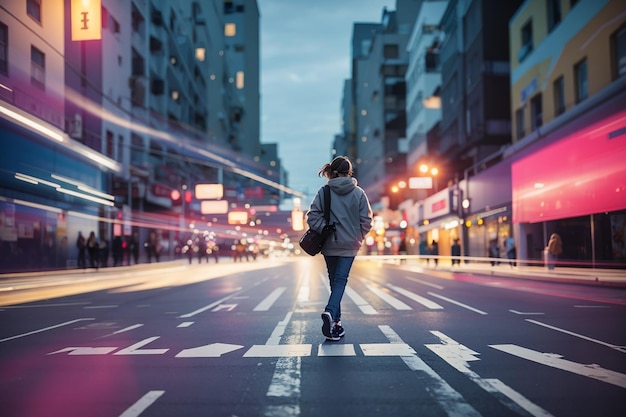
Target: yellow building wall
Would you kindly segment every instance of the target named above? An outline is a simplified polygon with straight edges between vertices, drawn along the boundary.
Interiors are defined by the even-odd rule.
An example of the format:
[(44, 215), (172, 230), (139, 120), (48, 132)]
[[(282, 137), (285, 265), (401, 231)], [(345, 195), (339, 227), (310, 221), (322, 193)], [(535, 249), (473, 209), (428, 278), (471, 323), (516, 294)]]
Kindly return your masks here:
[[(554, 92), (553, 82), (563, 75), (564, 86), (565, 112), (576, 106), (576, 90), (574, 70), (575, 65), (585, 58), (587, 59), (588, 82), (588, 97), (593, 96), (612, 82), (614, 63), (612, 62), (611, 37), (618, 29), (626, 23), (626, 0), (612, 0), (580, 31), (568, 41), (564, 40), (561, 51), (555, 50), (553, 55), (535, 65), (519, 78), (517, 82), (511, 86), (511, 106), (512, 134), (514, 142), (518, 140), (515, 112), (520, 109), (520, 93), (536, 77), (538, 82), (535, 94), (542, 93), (542, 115), (544, 125), (555, 118)], [(547, 27), (546, 0), (535, 0), (527, 3), (510, 24), (510, 61), (512, 70), (519, 66), (517, 55), (521, 47), (521, 28), (532, 18), (533, 24), (533, 44), (535, 49), (548, 36)], [(531, 130), (529, 97), (524, 106), (524, 131), (527, 135)], [(562, 9), (562, 20), (560, 24), (567, 24), (566, 8), (569, 13), (569, 1), (561, 1)], [(558, 59), (553, 61), (554, 55), (558, 55)], [(532, 51), (526, 58), (532, 57)]]

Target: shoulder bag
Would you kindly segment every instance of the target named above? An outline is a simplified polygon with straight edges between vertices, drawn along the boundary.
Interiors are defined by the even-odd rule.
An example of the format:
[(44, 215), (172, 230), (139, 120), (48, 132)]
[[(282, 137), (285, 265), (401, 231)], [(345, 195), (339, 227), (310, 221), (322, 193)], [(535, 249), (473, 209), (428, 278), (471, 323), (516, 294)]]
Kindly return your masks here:
[(327, 184), (324, 188), (324, 211), (325, 225), (320, 233), (314, 230), (309, 228), (301, 238), (299, 242), (300, 247), (309, 255), (314, 256), (320, 252), (325, 241), (331, 233), (335, 231), (335, 225), (330, 223), (330, 189)]

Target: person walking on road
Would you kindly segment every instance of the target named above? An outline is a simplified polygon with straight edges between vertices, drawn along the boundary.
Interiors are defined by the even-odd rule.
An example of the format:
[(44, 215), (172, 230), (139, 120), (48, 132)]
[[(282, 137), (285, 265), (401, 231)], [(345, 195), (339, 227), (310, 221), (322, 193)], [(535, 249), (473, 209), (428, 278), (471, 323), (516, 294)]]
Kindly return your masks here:
[[(372, 210), (367, 196), (364, 190), (357, 185), (356, 179), (352, 177), (353, 170), (351, 161), (346, 156), (338, 156), (329, 163), (324, 164), (318, 172), (318, 176), (326, 178), (331, 191), (330, 208), (330, 222), (335, 224), (336, 230), (325, 242), (321, 251), (327, 267), (330, 289), (330, 297), (322, 315), (322, 333), (329, 341), (337, 341), (346, 334), (341, 321), (341, 303), (353, 261), (360, 248), (365, 237), (372, 227)], [(320, 187), (315, 196), (307, 213), (307, 223), (310, 228), (320, 232), (325, 224), (324, 213), (324, 187)]]
[(557, 233), (552, 233), (546, 248), (546, 259), (547, 265), (549, 270), (553, 270), (555, 267), (556, 261), (558, 257), (562, 252), (562, 241), (560, 237)]

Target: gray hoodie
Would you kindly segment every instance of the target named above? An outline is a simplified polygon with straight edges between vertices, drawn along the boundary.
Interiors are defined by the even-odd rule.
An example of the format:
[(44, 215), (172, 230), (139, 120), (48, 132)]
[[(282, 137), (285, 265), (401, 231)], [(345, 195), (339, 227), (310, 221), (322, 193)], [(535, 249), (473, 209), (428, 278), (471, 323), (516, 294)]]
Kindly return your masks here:
[[(331, 190), (331, 210), (330, 223), (335, 223), (336, 231), (326, 241), (322, 248), (322, 254), (332, 256), (355, 256), (360, 248), (366, 235), (370, 231), (372, 223), (372, 210), (367, 197), (363, 189), (357, 186), (357, 180), (351, 177), (339, 177), (330, 179), (327, 183)], [(320, 232), (325, 224), (324, 213), (324, 194), (322, 186), (315, 196), (307, 213), (307, 223), (311, 229)]]

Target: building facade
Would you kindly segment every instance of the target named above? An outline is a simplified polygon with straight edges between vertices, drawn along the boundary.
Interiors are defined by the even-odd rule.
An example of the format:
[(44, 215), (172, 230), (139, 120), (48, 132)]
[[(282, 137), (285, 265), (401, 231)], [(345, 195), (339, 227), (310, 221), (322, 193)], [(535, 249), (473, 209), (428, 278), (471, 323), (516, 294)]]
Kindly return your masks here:
[(560, 234), (564, 243), (562, 261), (586, 265), (614, 264), (626, 262), (626, 250), (623, 237), (626, 230), (626, 196), (624, 187), (626, 148), (626, 114), (624, 107), (626, 96), (626, 3), (614, 0), (569, 2), (565, 1), (548, 2), (527, 0), (510, 21), (511, 57), (511, 111), (514, 122), (513, 134), (515, 142), (507, 152), (511, 159), (513, 217), (521, 258), (539, 261), (551, 232)]
[[(200, 200), (192, 196), (195, 184), (223, 183), (229, 207), (277, 204), (282, 192), (295, 193), (282, 184), (289, 176), (281, 169), (274, 144), (261, 147), (259, 139), (258, 8), (255, 1), (174, 2), (165, 0), (102, 0), (90, 11), (88, 23), (99, 22), (97, 38), (75, 40), (71, 24), (76, 18), (70, 0), (50, 4), (31, 0), (10, 0), (0, 5), (0, 113), (3, 145), (3, 175), (0, 187), (3, 220), (0, 244), (24, 269), (75, 266), (77, 251), (73, 243), (78, 230), (93, 231), (104, 242), (137, 234), (141, 243), (157, 233), (165, 255), (171, 255), (186, 229), (185, 218), (207, 224)], [(55, 262), (36, 263), (44, 251)], [(185, 198), (175, 198), (173, 193), (182, 191)], [(240, 27), (230, 36), (233, 24)]]

